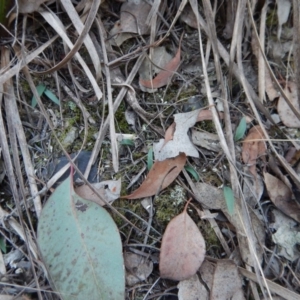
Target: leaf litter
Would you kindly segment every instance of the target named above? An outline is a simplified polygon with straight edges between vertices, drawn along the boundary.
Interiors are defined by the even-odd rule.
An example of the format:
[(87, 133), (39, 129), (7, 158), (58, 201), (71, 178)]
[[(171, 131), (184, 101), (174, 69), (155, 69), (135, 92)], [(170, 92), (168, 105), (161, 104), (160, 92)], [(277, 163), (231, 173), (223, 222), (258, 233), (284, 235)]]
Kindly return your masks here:
[[(284, 88), (284, 92), (297, 111), (299, 111), (299, 106), (297, 100), (297, 60), (293, 57), (297, 57), (297, 36), (295, 32), (296, 24), (291, 18), (298, 15), (296, 8), (291, 1), (278, 1), (277, 6), (272, 2), (267, 2), (261, 11), (260, 2), (249, 1), (249, 6), (246, 14), (241, 10), (242, 6), (231, 5), (230, 1), (225, 0), (216, 7), (216, 2), (204, 1), (195, 5), (195, 1), (190, 1), (190, 4), (183, 1), (179, 8), (176, 3), (171, 7), (164, 1), (154, 1), (153, 6), (146, 4), (141, 1), (128, 1), (123, 3), (99, 1), (101, 7), (96, 19), (91, 21), (95, 24), (88, 33), (91, 38), (91, 47), (96, 50), (98, 62), (103, 61), (103, 51), (106, 43), (108, 59), (105, 60), (105, 68), (96, 69), (97, 84), (89, 70), (90, 66), (90, 58), (85, 55), (90, 55), (90, 46), (82, 45), (88, 49), (76, 54), (84, 70), (79, 65), (77, 60), (72, 60), (67, 69), (61, 69), (56, 73), (57, 89), (52, 76), (47, 77), (47, 83), (34, 75), (34, 82), (38, 82), (45, 86), (51, 86), (52, 93), (58, 96), (61, 110), (59, 114), (54, 108), (52, 103), (42, 103), (46, 109), (41, 106), (37, 97), (39, 105), (34, 112), (27, 101), (32, 95), (28, 96), (23, 84), (23, 76), (13, 77), (14, 86), (8, 79), (15, 75), (17, 71), (26, 75), (26, 68), (22, 69), (25, 64), (31, 62), (31, 68), (39, 69), (44, 67), (49, 68), (49, 61), (61, 61), (60, 55), (67, 54), (63, 50), (54, 52), (49, 56), (50, 48), (45, 51), (46, 45), (50, 46), (50, 40), (45, 45), (41, 42), (36, 50), (27, 47), (30, 43), (30, 38), (27, 42), (29, 28), (38, 23), (34, 20), (44, 18), (48, 23), (45, 27), (45, 31), (49, 25), (54, 25), (49, 37), (55, 30), (72, 49), (72, 44), (68, 37), (80, 35), (83, 28), (79, 29), (71, 16), (74, 27), (67, 28), (64, 17), (69, 16), (70, 10), (66, 12), (62, 9), (58, 15), (56, 10), (60, 4), (47, 7), (48, 11), (40, 10), (35, 13), (35, 18), (29, 18), (30, 25), (24, 31), (26, 43), (22, 44), (24, 55), (21, 60), (18, 54), (18, 46), (12, 47), (1, 46), (1, 58), (5, 57), (4, 52), (10, 49), (10, 57), (17, 57), (13, 67), (1, 66), (0, 82), (5, 84), (3, 95), (3, 108), (5, 118), (0, 117), (3, 129), (1, 135), (1, 149), (4, 155), (7, 177), (11, 187), (15, 203), (20, 203), (23, 210), (24, 195), (19, 199), (20, 191), (30, 191), (30, 197), (34, 197), (34, 203), (37, 203), (36, 195), (38, 190), (31, 190), (32, 181), (38, 180), (33, 175), (23, 181), (12, 173), (23, 174), (23, 170), (18, 166), (16, 158), (21, 157), (14, 141), (14, 135), (19, 139), (21, 135), (18, 127), (11, 124), (9, 120), (13, 120), (19, 110), (9, 111), (8, 107), (14, 98), (8, 87), (18, 86), (22, 100), (17, 102), (23, 112), (23, 103), (27, 109), (28, 118), (22, 116), (22, 123), (26, 132), (27, 144), (26, 139), (18, 141), (20, 146), (30, 145), (30, 156), (24, 156), (23, 147), (21, 164), (35, 159), (40, 162), (46, 162), (50, 155), (56, 156), (57, 144), (53, 143), (52, 133), (50, 139), (47, 130), (47, 126), (42, 125), (42, 119), (51, 113), (55, 121), (55, 130), (61, 131), (61, 141), (66, 137), (64, 130), (77, 127), (78, 133), (68, 145), (68, 151), (74, 149), (92, 149), (94, 141), (85, 142), (86, 135), (90, 136), (89, 130), (99, 131), (91, 158), (95, 159), (99, 153), (101, 147), (101, 159), (98, 167), (101, 174), (108, 180), (122, 177), (122, 186), (115, 187), (117, 183), (113, 181), (104, 186), (102, 185), (98, 191), (107, 201), (111, 213), (122, 234), (126, 258), (133, 254), (139, 264), (129, 263), (127, 267), (131, 270), (131, 279), (127, 281), (126, 298), (154, 298), (170, 291), (171, 283), (167, 280), (156, 281), (158, 273), (150, 269), (144, 270), (142, 262), (145, 258), (145, 263), (151, 265), (150, 261), (157, 265), (157, 257), (159, 253), (159, 242), (161, 234), (164, 228), (159, 224), (158, 211), (160, 207), (156, 201), (165, 196), (163, 200), (167, 209), (180, 205), (168, 191), (174, 189), (173, 180), (178, 179), (176, 186), (185, 187), (186, 193), (193, 192), (196, 200), (195, 208), (199, 215), (193, 213), (193, 210), (189, 210), (189, 214), (200, 229), (205, 224), (209, 224), (223, 246), (224, 250), (215, 242), (211, 243), (211, 238), (205, 230), (203, 232), (208, 245), (207, 256), (213, 263), (204, 262), (197, 273), (189, 279), (181, 281), (178, 285), (179, 289), (178, 296), (188, 299), (187, 297), (193, 297), (193, 286), (197, 292), (205, 290), (201, 284), (202, 280), (212, 283), (207, 285), (213, 298), (218, 299), (219, 295), (242, 299), (246, 295), (258, 295), (262, 298), (271, 291), (288, 299), (297, 299), (291, 289), (299, 293), (299, 287), (295, 283), (299, 282), (297, 266), (299, 237), (297, 229), (298, 211), (295, 200), (299, 197), (299, 164), (296, 156), (292, 159), (288, 158), (287, 151), (292, 146), (299, 151), (299, 139), (298, 125), (299, 121), (292, 111), (278, 92), (279, 87), (266, 66), (262, 69), (262, 55), (257, 54), (258, 45), (250, 47), (249, 41), (253, 42), (257, 41), (252, 33), (260, 26), (259, 30), (262, 47), (267, 59), (271, 61), (270, 65), (278, 81)], [(99, 87), (108, 85), (107, 90), (109, 97), (115, 99), (109, 112), (116, 111), (114, 117), (117, 124), (120, 128), (120, 135), (131, 134), (133, 130), (138, 137), (133, 144), (126, 140), (120, 150), (119, 160), (123, 163), (119, 174), (115, 174), (111, 169), (111, 154), (107, 146), (114, 142), (115, 138), (111, 136), (112, 141), (101, 143), (106, 133), (108, 121), (112, 119), (113, 113), (105, 120), (106, 113), (105, 100), (97, 103), (102, 107), (103, 114), (95, 114), (96, 108), (85, 101), (96, 97), (88, 94), (89, 81), (92, 83), (97, 99), (101, 99), (102, 93)], [(128, 195), (128, 200), (114, 200), (126, 190), (127, 181), (133, 182), (135, 176), (141, 177), (145, 171), (145, 155), (159, 137), (153, 134), (151, 127), (162, 136), (163, 128), (168, 128), (162, 143), (158, 148), (155, 157), (156, 163), (164, 166), (160, 175), (160, 167), (151, 176), (152, 180), (146, 179), (146, 185)], [(4, 222), (14, 227), (14, 231), (9, 232), (10, 236), (6, 239), (7, 249), (18, 247), (25, 244), (24, 232), (20, 229), (30, 227), (33, 233), (34, 228), (27, 224), (27, 220), (31, 220), (31, 213), (39, 214), (38, 210), (30, 209), (25, 219), (21, 218), (21, 211), (15, 206), (13, 214), (20, 214), (20, 219), (8, 220), (4, 218), (10, 213), (4, 211), (3, 215), (3, 229), (0, 233), (5, 233), (10, 229), (4, 226)], [(177, 117), (185, 111), (185, 104), (189, 104), (195, 93), (202, 98), (209, 100), (211, 110), (202, 110), (196, 119), (187, 126), (189, 115)], [(234, 295), (234, 291), (240, 291), (240, 280), (236, 277), (228, 277), (226, 271), (231, 270), (230, 275), (237, 275), (237, 269), (231, 261), (221, 259), (231, 257), (239, 266), (246, 265), (255, 266), (256, 278), (261, 287), (256, 287), (255, 277), (250, 277), (249, 273), (241, 272), (244, 277), (251, 279), (250, 284), (243, 285), (243, 293)], [(89, 110), (95, 120), (104, 125), (100, 130), (92, 125), (84, 130), (84, 137), (77, 110), (76, 105), (85, 111)], [(244, 114), (253, 125), (244, 141), (240, 143), (239, 141), (246, 129), (245, 122), (235, 137), (235, 142), (230, 140), (232, 136), (230, 127), (231, 123), (237, 124)], [(64, 79), (72, 86), (77, 86), (80, 91), (78, 94), (72, 87), (71, 92), (79, 98), (75, 100), (76, 106), (66, 105), (64, 99), (66, 90), (63, 82), (60, 78), (62, 74)], [(11, 263), (0, 269), (5, 273), (5, 279), (12, 284), (19, 284), (19, 276)], [(126, 126), (126, 117), (122, 116), (124, 107), (122, 100), (124, 96), (129, 105), (135, 110), (136, 116), (134, 121), (128, 119), (131, 126)], [(90, 1), (80, 1), (74, 5), (74, 11), (83, 17), (96, 2)], [(235, 201), (234, 210), (226, 203), (221, 189), (216, 189), (226, 184), (232, 187), (232, 197)], [(80, 203), (75, 204), (75, 211), (83, 213), (94, 207), (102, 208), (97, 204), (80, 198)], [(224, 111), (225, 127), (216, 118), (212, 118), (212, 114), (214, 103)], [(280, 266), (284, 264), (284, 272), (272, 271), (266, 258), (273, 255)], [(146, 195), (154, 195), (154, 199), (148, 197), (148, 202), (142, 201), (147, 211), (139, 210), (140, 203), (136, 201), (128, 201), (132, 195), (142, 198)], [(206, 53), (200, 59), (199, 52), (198, 39), (200, 33), (195, 31), (201, 24), (201, 35), (206, 36), (203, 40)], [(200, 174), (200, 183), (195, 184), (196, 177), (191, 179), (183, 168), (187, 160), (190, 167), (195, 170), (195, 174)], [(154, 47), (150, 51), (150, 59), (143, 59), (146, 67), (144, 76), (140, 63), (149, 47)], [(239, 213), (243, 214), (243, 204), (249, 209), (249, 223), (244, 222)], [(275, 277), (280, 286), (274, 287), (274, 283), (267, 280), (259, 280), (261, 274), (267, 277)], [(37, 293), (40, 300), (46, 296), (42, 284), (35, 281), (37, 287), (41, 286)], [(131, 220), (123, 220), (114, 208), (115, 204), (125, 211), (124, 215)], [(86, 186), (82, 186), (84, 198), (93, 199), (94, 192), (85, 190)], [(57, 46), (61, 47), (62, 43), (54, 36), (51, 43), (55, 50)], [(260, 18), (256, 18), (251, 26), (250, 14), (253, 9)], [(229, 158), (228, 153), (222, 151), (226, 146), (231, 144), (230, 150), (235, 157)], [(91, 216), (84, 226), (90, 225), (94, 228), (98, 228)], [(36, 38), (44, 40), (44, 31), (36, 30)], [(102, 35), (110, 30), (115, 22), (115, 25), (108, 38), (103, 39)], [(36, 124), (34, 113), (44, 113)], [(63, 8), (73, 4), (68, 0), (62, 0)], [(277, 116), (276, 125), (272, 122), (273, 118), (268, 116), (269, 111), (272, 116)], [(34, 7), (30, 1), (31, 8), (27, 13), (31, 14), (38, 6)], [(38, 65), (32, 53), (39, 53)], [(251, 66), (245, 63), (245, 53), (251, 62)], [(185, 291), (190, 290), (190, 294), (186, 296), (182, 294), (186, 283)], [(236, 282), (238, 287), (227, 284), (230, 280)], [(257, 68), (260, 75), (258, 84), (255, 72)], [(192, 68), (179, 69), (181, 63)], [(117, 86), (113, 86), (113, 95), (109, 82), (117, 83)], [(186, 157), (179, 163), (176, 159), (181, 155)], [(243, 193), (237, 190), (236, 185), (243, 186)], [(168, 190), (163, 190), (165, 179), (169, 187)], [(284, 217), (278, 218), (279, 210), (285, 213)], [(172, 214), (166, 213), (171, 220), (178, 212)], [(182, 34), (182, 21), (186, 24), (184, 29), (186, 33)], [(171, 45), (178, 45), (177, 49), (169, 50)], [(195, 135), (195, 132), (205, 132), (207, 135)], [(10, 245), (8, 240), (12, 237), (15, 245)], [(238, 33), (240, 28), (244, 28), (242, 37)], [(149, 153), (149, 169), (153, 154)], [(160, 54), (156, 57), (151, 56), (156, 50)], [(67, 218), (60, 217), (60, 223), (64, 223)], [(194, 125), (202, 120), (213, 120), (213, 122), (202, 122)], [(9, 159), (11, 153), (13, 157), (13, 167)], [(220, 43), (218, 38), (222, 36), (226, 38)], [(269, 152), (264, 143), (268, 139)], [(203, 299), (208, 298), (207, 293), (203, 292)], [(88, 18), (85, 23), (83, 19), (82, 25), (91, 22)], [(263, 173), (266, 187), (263, 186), (262, 175)], [(252, 250), (249, 245), (249, 241), (254, 243)], [(103, 79), (97, 76), (103, 71)], [(68, 110), (73, 111), (75, 115), (69, 115)], [(92, 54), (91, 61), (93, 62), (96, 57)], [(204, 220), (197, 222), (200, 215)], [(257, 20), (261, 21), (261, 25), (255, 24)], [(85, 37), (80, 36), (80, 44)], [(224, 90), (222, 79), (226, 81)], [(169, 121), (174, 116), (175, 123)], [(234, 168), (239, 175), (234, 176)], [(40, 281), (43, 276), (35, 276)], [(44, 187), (41, 196), (48, 188)], [(37, 270), (40, 266), (34, 261)], [(270, 103), (270, 101), (278, 100), (276, 108), (276, 102)], [(271, 223), (272, 217), (275, 221), (275, 225)], [(254, 238), (248, 236), (252, 231)], [(173, 20), (172, 25), (168, 24), (169, 20)], [(21, 226), (16, 226), (16, 222), (20, 222)], [(257, 104), (257, 99), (264, 101)], [(28, 269), (22, 274), (29, 274)], [(33, 282), (32, 277), (26, 282)], [(100, 46), (99, 36), (103, 42)], [(19, 286), (15, 285), (14, 289), (18, 290)], [(200, 42), (200, 53), (203, 50)], [(53, 203), (51, 196), (48, 202)], [(28, 258), (23, 254), (26, 263)], [(18, 192), (14, 191), (15, 187), (18, 187)], [(113, 207), (109, 203), (115, 201)], [(49, 231), (54, 232), (55, 226)], [(259, 86), (258, 96), (256, 86)], [(8, 139), (8, 144), (2, 143)], [(243, 226), (248, 226), (245, 232)], [(214, 260), (211, 256), (220, 258)], [(179, 36), (185, 37), (180, 41)], [(263, 95), (266, 91), (268, 98)], [(40, 131), (41, 125), (45, 130)], [(261, 82), (261, 75), (265, 77)], [(208, 114), (200, 116), (202, 112)], [(170, 164), (171, 159), (176, 162)], [(218, 18), (214, 17), (217, 11)], [(49, 209), (46, 203), (45, 210)], [(270, 286), (266, 289), (265, 283)], [(222, 130), (224, 131), (225, 141), (223, 136)], [(90, 13), (95, 15), (95, 10)], [(172, 16), (175, 11), (177, 16)], [(41, 153), (46, 154), (41, 158)], [(83, 248), (78, 248), (80, 253)], [(49, 5), (45, 1), (44, 6)], [(175, 22), (180, 18), (181, 22)], [(285, 137), (289, 135), (289, 141)], [(83, 141), (83, 145), (77, 145)], [(247, 166), (241, 166), (242, 162)], [(24, 167), (28, 169), (28, 163)], [(140, 281), (134, 281), (138, 277)], [(60, 237), (60, 230), (57, 230)], [(176, 238), (183, 238), (175, 235)], [(225, 49), (230, 49), (230, 53)], [(177, 80), (172, 80), (173, 76)], [(6, 184), (4, 179), (2, 184)], [(181, 199), (186, 199), (186, 195)], [(261, 250), (265, 248), (265, 253)], [(0, 262), (2, 256), (0, 252)], [(176, 272), (181, 274), (181, 270)], [(213, 210), (211, 213), (208, 208)], [(255, 256), (257, 261), (255, 265)], [(266, 17), (266, 21), (262, 20)]]

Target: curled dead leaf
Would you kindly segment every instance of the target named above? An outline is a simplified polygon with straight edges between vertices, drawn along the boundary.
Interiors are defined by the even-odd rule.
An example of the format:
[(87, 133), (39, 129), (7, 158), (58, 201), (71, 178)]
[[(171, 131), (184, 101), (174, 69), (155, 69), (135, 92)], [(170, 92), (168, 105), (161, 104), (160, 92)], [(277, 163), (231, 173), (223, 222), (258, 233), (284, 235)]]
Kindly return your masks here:
[(154, 195), (171, 184), (182, 170), (186, 162), (186, 157), (185, 153), (180, 153), (179, 155), (173, 158), (170, 158), (163, 161), (156, 161), (150, 171), (147, 177), (140, 187), (131, 194), (121, 198), (128, 199), (135, 199), (147, 197)]
[(170, 81), (173, 75), (177, 70), (180, 64), (181, 48), (180, 50), (182, 37), (181, 37), (178, 49), (176, 54), (166, 65), (162, 67), (162, 69), (154, 79), (147, 80), (140, 78), (139, 83), (142, 86), (146, 88), (152, 89), (156, 89), (164, 86), (168, 84)]
[(292, 218), (298, 222), (300, 222), (300, 208), (294, 200), (292, 200), (293, 195), (292, 192), (287, 185), (286, 185), (280, 180), (270, 174), (266, 172), (264, 172), (264, 177), (267, 190), (271, 200), (277, 208), (287, 215), (288, 216)]
[(261, 139), (264, 139), (264, 135), (262, 130), (260, 126), (256, 125), (258, 126), (255, 126), (250, 129), (248, 134), (243, 143), (242, 154), (243, 162), (249, 166), (249, 171), (254, 175), (252, 176), (256, 176), (256, 161), (258, 157), (265, 155), (266, 151), (266, 147), (265, 142)]
[(161, 277), (179, 281), (188, 279), (189, 278), (196, 274), (204, 259), (205, 255), (205, 242), (201, 233), (197, 226), (187, 213), (186, 207), (183, 212), (171, 220), (167, 227), (162, 240), (159, 268)]
[[(105, 200), (109, 203), (113, 203), (112, 202), (120, 197), (121, 183), (121, 179), (117, 180), (109, 180), (91, 184), (98, 192), (102, 197)], [(102, 206), (104, 206), (106, 203), (99, 198), (90, 188), (88, 185), (82, 185), (74, 189), (76, 193), (76, 194), (83, 198), (94, 202)]]

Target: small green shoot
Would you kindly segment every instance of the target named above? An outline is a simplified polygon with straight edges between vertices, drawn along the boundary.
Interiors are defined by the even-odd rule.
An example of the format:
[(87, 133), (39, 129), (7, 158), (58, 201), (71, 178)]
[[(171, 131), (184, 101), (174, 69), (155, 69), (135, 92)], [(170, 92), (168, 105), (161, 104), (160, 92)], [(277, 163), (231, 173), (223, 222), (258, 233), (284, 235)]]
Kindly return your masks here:
[(0, 250), (3, 251), (1, 252), (5, 254), (7, 252), (7, 248), (6, 241), (4, 237), (0, 237)]
[(152, 168), (153, 164), (153, 147), (151, 147), (148, 152), (147, 157), (147, 166), (149, 172), (151, 168)]
[[(47, 89), (45, 85), (39, 84), (36, 88), (39, 96), (43, 95), (43, 94), (48, 97), (51, 101), (58, 105), (60, 105), (60, 101), (59, 100), (51, 91)], [(37, 104), (37, 100), (34, 95), (32, 98), (31, 106), (34, 108)]]
[(128, 146), (133, 146), (134, 148), (135, 145), (133, 140), (131, 139), (123, 139), (120, 143), (121, 145)]
[(235, 201), (234, 195), (232, 189), (229, 187), (224, 185), (223, 190), (224, 195), (226, 203), (227, 208), (230, 215), (233, 215), (234, 211)]
[(198, 181), (200, 180), (199, 174), (197, 173), (195, 169), (190, 166), (189, 167), (188, 165), (184, 167), (185, 170), (190, 173), (195, 180)]
[(235, 135), (234, 136), (234, 140), (237, 141), (243, 138), (244, 135), (246, 131), (246, 125), (247, 127), (246, 118), (244, 117), (242, 117), (238, 126), (236, 129)]

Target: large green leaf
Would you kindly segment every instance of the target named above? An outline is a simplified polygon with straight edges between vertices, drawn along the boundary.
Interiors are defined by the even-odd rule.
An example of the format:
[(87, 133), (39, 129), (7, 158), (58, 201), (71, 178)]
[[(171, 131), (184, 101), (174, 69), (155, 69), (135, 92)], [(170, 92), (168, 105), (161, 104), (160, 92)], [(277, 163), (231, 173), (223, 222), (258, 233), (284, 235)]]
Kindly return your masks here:
[(124, 300), (125, 280), (122, 251), (122, 246), (118, 230), (114, 222), (111, 217), (104, 208), (93, 202), (88, 201), (75, 194), (70, 176), (56, 189), (47, 202), (40, 216), (38, 227), (38, 243), (43, 260), (49, 272), (49, 276), (54, 289), (58, 291), (63, 299), (81, 300), (83, 299)]

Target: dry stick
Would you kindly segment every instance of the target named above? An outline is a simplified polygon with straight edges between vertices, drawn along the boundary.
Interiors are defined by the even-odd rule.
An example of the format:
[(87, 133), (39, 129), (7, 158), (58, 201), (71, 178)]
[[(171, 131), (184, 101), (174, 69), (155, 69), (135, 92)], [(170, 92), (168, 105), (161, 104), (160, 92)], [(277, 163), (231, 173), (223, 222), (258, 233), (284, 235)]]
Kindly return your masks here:
[[(265, 91), (266, 93), (265, 85), (265, 81), (266, 71), (265, 64), (263, 56), (259, 50), (258, 57), (258, 95), (261, 102), (263, 103), (265, 99)], [(266, 18), (268, 3), (268, 1), (266, 1), (261, 11), (260, 18), (260, 34), (259, 32), (260, 38), (260, 42), (263, 47), (264, 47), (265, 43), (265, 38), (266, 22)]]
[[(258, 122), (261, 127), (264, 134), (272, 150), (276, 155), (282, 165), (292, 178), (294, 182), (300, 190), (300, 180), (298, 175), (295, 171), (277, 151), (272, 142), (264, 126), (261, 121), (258, 113), (253, 101), (255, 102), (253, 96), (255, 96), (254, 92), (252, 88), (247, 81), (244, 74), (240, 74), (240, 79), (245, 91), (247, 97), (253, 111)], [(263, 57), (264, 55), (265, 62), (268, 68), (272, 78), (280, 90), (281, 94), (285, 99), (294, 113), (295, 108), (294, 107), (286, 96), (278, 82), (263, 52), (262, 53)], [(259, 40), (254, 21), (252, 14), (250, 16), (254, 32), (256, 37), (259, 42)], [(248, 0), (248, 8), (251, 6)], [(262, 52), (262, 50), (260, 43), (259, 46)], [(298, 118), (299, 112), (296, 113)]]
[[(213, 13), (210, 1), (204, 0), (204, 9), (206, 16), (207, 21), (208, 20), (209, 24), (208, 28), (210, 40), (212, 45), (216, 70), (217, 74), (217, 78), (222, 91), (222, 99), (224, 99), (223, 103), (224, 107), (224, 116), (226, 132), (226, 139), (229, 150), (232, 160), (234, 166), (235, 164), (235, 149), (233, 139), (232, 129), (229, 108), (228, 99), (228, 95), (223, 78), (222, 69), (220, 64), (219, 49), (218, 51), (217, 38), (216, 29), (214, 20)], [(237, 178), (231, 178), (231, 182), (236, 182)], [(235, 31), (233, 35), (232, 43), (234, 43)], [(236, 47), (231, 45), (231, 50)], [(238, 16), (236, 13), (236, 23)], [(231, 172), (231, 177), (234, 173)], [(238, 26), (235, 26), (234, 31), (236, 27)]]
[[(100, 58), (97, 54), (97, 52), (91, 38), (87, 32), (85, 39), (84, 37), (83, 42), (85, 45), (86, 49), (89, 53), (91, 60), (92, 60), (96, 75), (96, 80), (99, 80), (101, 76), (101, 69)], [(82, 23), (82, 21), (73, 5), (71, 1), (62, 1), (61, 3), (71, 20), (78, 33), (81, 34), (85, 26), (87, 26)], [(88, 22), (86, 19), (86, 25)], [(95, 18), (91, 18), (92, 20)], [(93, 9), (92, 6), (91, 9)]]
[(100, 19), (96, 20), (99, 21), (100, 36), (103, 56), (104, 65), (104, 69), (106, 74), (107, 96), (108, 100), (109, 116), (108, 115), (109, 121), (110, 136), (111, 142), (111, 147), (113, 166), (115, 172), (117, 173), (119, 168), (119, 163), (118, 148), (115, 129), (114, 117), (113, 102), (112, 98), (111, 77), (109, 67), (107, 66), (108, 60), (106, 49), (105, 40), (104, 33), (105, 35), (105, 30), (103, 25)]
[[(65, 31), (65, 27), (57, 16), (56, 14), (55, 14), (51, 11), (40, 11), (41, 14), (48, 23), (48, 24), (52, 26), (54, 30), (56, 30), (60, 35), (69, 48), (73, 49), (75, 47), (74, 46), (70, 39)], [(73, 55), (75, 56), (82, 67), (82, 68), (88, 77), (91, 84), (95, 92), (98, 99), (102, 98), (102, 93), (94, 76), (84, 60), (81, 55), (77, 52)], [(38, 71), (37, 74), (41, 74)]]
[[(249, 14), (253, 29), (254, 35), (257, 40), (257, 42), (259, 46), (261, 54), (263, 57), (266, 65), (270, 73), (271, 77), (275, 84), (281, 95), (285, 100), (288, 105), (293, 112), (298, 118), (300, 121), (300, 112), (296, 109), (287, 96), (282, 88), (273, 72), (267, 59), (261, 44), (259, 38), (256, 28), (255, 22), (252, 13)], [(259, 107), (255, 100), (254, 95), (250, 89), (249, 90), (250, 92), (254, 102)], [(251, 11), (250, 8), (250, 4), (249, 0), (247, 0), (248, 10)], [(271, 124), (274, 124), (273, 120)]]
[[(5, 89), (6, 95), (5, 100), (7, 107), (7, 111), (8, 117), (14, 124), (13, 128), (10, 128), (10, 136), (14, 141), (16, 136), (11, 136), (17, 134), (23, 158), (29, 162), (24, 161), (25, 168), (27, 175), (32, 177), (28, 178), (28, 179), (32, 195), (38, 191), (34, 177), (34, 171), (28, 150), (25, 136), (19, 115), (13, 88), (12, 80), (10, 79), (5, 83), (6, 91)], [(15, 202), (20, 218), (22, 215), (17, 188), (17, 184), (14, 175), (13, 167), (8, 148), (8, 142), (5, 133), (3, 119), (1, 113), (1, 145), (5, 160), (6, 172), (8, 173)], [(39, 283), (34, 268), (32, 253), (36, 259), (37, 257), (37, 252), (29, 241), (31, 238), (24, 227), (24, 223), (21, 221), (23, 235), (18, 231), (19, 236), (26, 242), (26, 244), (31, 251), (29, 251), (29, 257), (31, 262), (36, 285), (39, 287)], [(8, 65), (9, 61), (9, 50), (2, 48), (1, 55), (2, 53), (1, 61), (1, 65)], [(35, 196), (33, 200), (37, 214), (41, 209), (41, 202), (39, 196)], [(39, 299), (42, 299), (41, 293), (39, 292)], [(15, 130), (15, 132), (11, 132), (11, 130)], [(19, 162), (16, 167), (19, 166), (20, 170)], [(13, 229), (16, 229), (15, 225)]]
[(50, 69), (46, 71), (39, 72), (37, 73), (43, 75), (51, 73), (58, 70), (64, 66), (69, 60), (73, 58), (73, 57), (78, 51), (85, 39), (95, 19), (98, 12), (98, 9), (100, 5), (101, 1), (99, 0), (93, 0), (93, 2), (90, 11), (83, 29), (75, 44), (70, 52), (66, 55), (62, 61), (61, 61), (56, 65)]
[[(106, 134), (109, 124), (109, 118), (107, 118), (104, 123), (102, 127), (101, 127), (94, 146), (89, 162), (86, 168), (85, 175), (90, 173), (91, 168), (95, 161), (97, 156), (98, 156), (101, 146), (102, 143)], [(122, 87), (122, 88), (114, 102), (113, 112), (115, 113), (117, 110), (124, 97), (128, 90), (127, 86)], [(129, 85), (135, 76), (138, 70), (139, 69), (144, 58), (140, 56), (137, 61), (134, 67), (128, 77), (125, 83)]]
[[(226, 132), (226, 138), (228, 145), (229, 150), (232, 155), (233, 164), (230, 164), (230, 172), (231, 182), (233, 189), (234, 193), (238, 199), (240, 199), (239, 195), (243, 196), (242, 202), (246, 205), (243, 211), (242, 210), (242, 215), (246, 213), (246, 221), (251, 228), (248, 232), (252, 235), (250, 243), (254, 243), (254, 233), (252, 229), (250, 218), (249, 214), (246, 208), (247, 204), (241, 191), (239, 180), (236, 173), (235, 148), (233, 138), (229, 109), (227, 94), (224, 103), (223, 101), (224, 107), (225, 122)], [(230, 50), (230, 59), (229, 72), (231, 75), (234, 59), (234, 57), (237, 50), (239, 40), (242, 36), (243, 25), (244, 21), (243, 19), (245, 11), (246, 6), (245, 1), (239, 1), (235, 18), (234, 26), (233, 31), (233, 35)], [(254, 298), (257, 300), (259, 300), (259, 296), (258, 292), (257, 287), (252, 281), (250, 284)], [(256, 254), (252, 254), (251, 245), (249, 249), (252, 255), (256, 274), (258, 274), (258, 270), (257, 265), (255, 263)], [(260, 282), (260, 286), (262, 286), (262, 282)], [(249, 265), (247, 268), (251, 268)]]
[[(209, 104), (213, 106), (211, 109), (215, 126), (220, 140), (220, 144), (224, 152), (231, 167), (231, 178), (238, 178), (237, 173), (231, 154), (229, 150), (221, 127), (216, 109), (215, 109), (210, 87), (209, 82), (207, 71), (206, 69), (202, 43), (201, 32), (199, 25), (200, 23), (200, 16), (198, 10), (197, 2), (194, 0), (190, 0), (193, 11), (196, 16), (198, 25), (198, 30), (200, 49), (203, 70), (208, 101), (209, 101)], [(248, 238), (248, 243), (251, 255), (253, 255), (253, 263), (255, 268), (258, 274), (258, 269), (263, 274), (258, 258), (255, 251), (253, 233), (251, 229), (251, 223), (248, 211), (244, 200), (243, 202), (239, 196), (240, 194), (240, 190), (239, 181), (234, 181), (236, 182), (232, 182), (234, 194), (240, 202), (240, 206), (242, 209), (242, 217), (239, 212), (237, 212), (240, 217), (241, 223), (243, 224), (245, 233)], [(242, 9), (240, 2), (239, 2), (238, 6)], [(246, 221), (247, 226), (244, 225)], [(269, 295), (270, 293), (269, 289), (268, 291)]]
[(294, 37), (293, 50), (295, 69), (295, 78), (297, 90), (298, 99), (299, 107), (300, 105), (300, 63), (299, 59), (300, 55), (300, 2), (297, 0), (293, 0), (293, 29)]
[(0, 76), (0, 84), (4, 83), (9, 79), (17, 74), (22, 68), (28, 64), (33, 60), (56, 40), (56, 39), (60, 36), (56, 35), (41, 46), (26, 56), (21, 59), (17, 64), (8, 70), (4, 70), (2, 69), (1, 68), (0, 73), (4, 72)]

